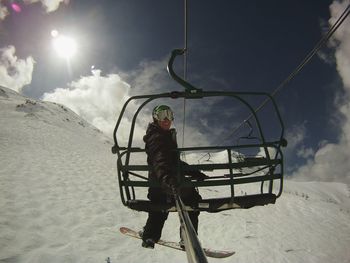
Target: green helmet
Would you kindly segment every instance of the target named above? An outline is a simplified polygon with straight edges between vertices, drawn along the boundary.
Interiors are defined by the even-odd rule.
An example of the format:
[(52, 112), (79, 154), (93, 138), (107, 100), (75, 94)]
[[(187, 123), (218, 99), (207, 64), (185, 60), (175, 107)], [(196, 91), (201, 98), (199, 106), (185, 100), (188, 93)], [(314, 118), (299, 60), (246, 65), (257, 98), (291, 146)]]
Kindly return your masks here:
[(155, 107), (152, 112), (152, 116), (154, 120), (162, 121), (165, 119), (169, 119), (167, 120), (173, 121), (174, 120), (174, 116), (173, 112), (169, 106), (165, 105), (159, 105)]

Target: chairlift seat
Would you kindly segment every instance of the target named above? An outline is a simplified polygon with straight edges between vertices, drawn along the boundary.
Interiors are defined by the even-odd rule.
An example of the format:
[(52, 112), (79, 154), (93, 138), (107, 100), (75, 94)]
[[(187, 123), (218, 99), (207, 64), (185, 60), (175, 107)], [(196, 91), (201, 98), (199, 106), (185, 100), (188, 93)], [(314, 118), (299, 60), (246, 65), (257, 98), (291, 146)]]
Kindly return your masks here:
[[(241, 196), (234, 197), (233, 200), (230, 197), (226, 198), (220, 198), (204, 199), (200, 201), (197, 207), (191, 206), (186, 206), (186, 211), (204, 211), (212, 213), (219, 212), (224, 210), (233, 209), (248, 209), (255, 206), (262, 206), (275, 203), (277, 197), (275, 194), (267, 193), (262, 194), (258, 194)], [(156, 204), (148, 200), (136, 200), (129, 200), (126, 202), (128, 207), (134, 210), (147, 212), (152, 211), (158, 211), (177, 212), (176, 208), (175, 203), (161, 204)]]

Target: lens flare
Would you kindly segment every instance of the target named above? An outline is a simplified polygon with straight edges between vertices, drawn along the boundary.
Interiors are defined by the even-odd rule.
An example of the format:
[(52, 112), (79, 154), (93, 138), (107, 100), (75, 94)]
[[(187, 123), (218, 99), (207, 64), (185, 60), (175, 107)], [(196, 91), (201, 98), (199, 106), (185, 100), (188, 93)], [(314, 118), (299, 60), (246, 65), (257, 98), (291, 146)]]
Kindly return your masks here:
[(21, 7), (17, 4), (16, 3), (12, 3), (11, 6), (11, 7), (14, 11), (18, 13), (22, 11)]

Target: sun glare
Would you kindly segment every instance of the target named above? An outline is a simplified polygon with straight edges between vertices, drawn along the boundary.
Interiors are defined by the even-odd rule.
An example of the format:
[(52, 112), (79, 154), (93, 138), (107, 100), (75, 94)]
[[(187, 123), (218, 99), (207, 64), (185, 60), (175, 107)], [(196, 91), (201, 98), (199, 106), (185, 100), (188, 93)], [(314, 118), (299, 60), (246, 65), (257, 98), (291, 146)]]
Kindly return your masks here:
[(67, 59), (71, 58), (76, 52), (77, 48), (77, 45), (75, 41), (71, 38), (61, 35), (56, 35), (53, 40), (53, 44), (54, 48), (58, 54), (60, 56)]

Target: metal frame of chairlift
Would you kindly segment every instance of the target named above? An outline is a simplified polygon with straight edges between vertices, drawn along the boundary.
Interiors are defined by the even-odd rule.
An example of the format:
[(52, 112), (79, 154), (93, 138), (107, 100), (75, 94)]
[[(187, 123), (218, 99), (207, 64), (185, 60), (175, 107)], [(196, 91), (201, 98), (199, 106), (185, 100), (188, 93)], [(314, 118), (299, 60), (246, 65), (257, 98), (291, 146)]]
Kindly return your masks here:
[[(174, 50), (168, 64), (168, 71), (172, 78), (185, 88), (184, 92), (174, 92), (157, 94), (133, 96), (128, 99), (124, 105), (121, 111), (115, 127), (113, 135), (115, 144), (112, 148), (112, 152), (117, 155), (117, 165), (119, 186), (122, 203), (126, 206), (134, 210), (143, 211), (166, 211), (173, 212), (177, 211), (175, 204), (160, 205), (156, 205), (147, 200), (143, 200), (137, 199), (135, 188), (141, 187), (158, 186), (158, 182), (149, 182), (147, 178), (137, 173), (149, 171), (148, 165), (130, 165), (130, 157), (132, 153), (145, 153), (145, 149), (132, 146), (135, 127), (137, 116), (145, 105), (156, 99), (165, 98), (169, 98), (176, 99), (180, 98), (189, 99), (199, 99), (207, 97), (230, 97), (239, 101), (248, 108), (256, 122), (261, 142), (254, 144), (247, 144), (228, 146), (194, 147), (180, 148), (177, 149), (179, 155), (184, 152), (207, 151), (227, 151), (227, 163), (191, 164), (185, 167), (178, 164), (178, 174), (188, 171), (195, 170), (209, 171), (228, 170), (229, 175), (210, 177), (204, 181), (200, 181), (182, 180), (180, 187), (202, 187), (225, 186), (230, 187), (230, 196), (222, 198), (212, 198), (202, 200), (197, 207), (191, 206), (185, 206), (186, 211), (195, 210), (211, 212), (219, 212), (223, 210), (239, 208), (247, 208), (275, 203), (276, 199), (281, 195), (283, 187), (283, 154), (281, 150), (281, 146), (286, 146), (287, 141), (283, 138), (284, 130), (284, 126), (277, 106), (272, 96), (267, 93), (259, 92), (249, 92), (203, 91), (193, 86), (189, 83), (177, 76), (173, 70), (173, 65), (175, 57), (182, 54), (184, 50)], [(274, 141), (266, 141), (260, 122), (254, 109), (242, 96), (262, 96), (271, 100), (274, 109), (281, 128), (279, 138)], [(117, 135), (120, 124), (124, 116), (126, 109), (130, 102), (136, 100), (144, 100), (133, 115), (127, 146), (119, 146)], [(246, 149), (249, 148), (264, 149), (265, 157), (251, 157), (235, 162), (232, 159), (232, 151), (239, 149)], [(261, 183), (260, 193), (245, 195), (237, 195), (235, 192), (235, 185), (250, 183)], [(256, 172), (245, 174), (240, 174), (234, 173), (234, 169), (246, 168), (251, 168), (256, 167)], [(270, 156), (269, 148), (274, 148), (275, 152), (274, 156)], [(273, 186), (275, 181), (280, 181), (276, 191)], [(265, 183), (267, 183), (267, 191), (264, 193)]]

